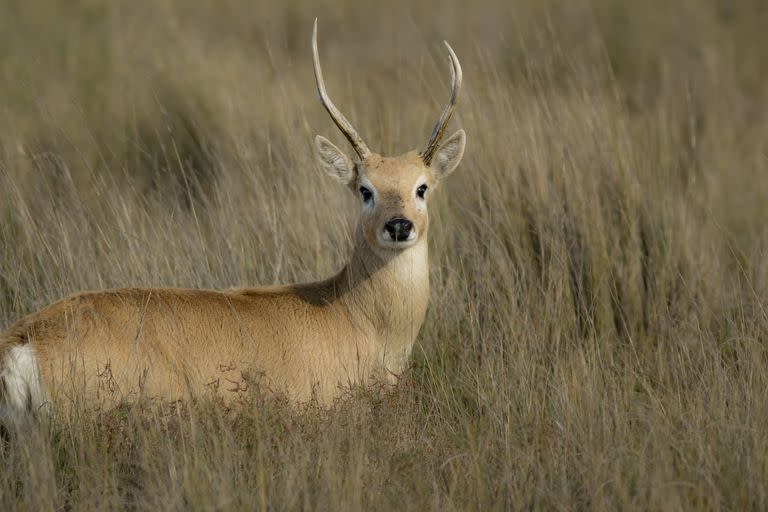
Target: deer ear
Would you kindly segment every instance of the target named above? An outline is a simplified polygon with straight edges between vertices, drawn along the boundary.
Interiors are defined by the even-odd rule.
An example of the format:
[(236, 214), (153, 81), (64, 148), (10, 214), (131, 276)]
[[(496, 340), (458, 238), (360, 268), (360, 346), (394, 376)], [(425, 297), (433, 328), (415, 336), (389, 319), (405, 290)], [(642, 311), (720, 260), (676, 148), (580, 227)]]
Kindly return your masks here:
[(462, 129), (455, 133), (442, 144), (440, 146), (435, 153), (430, 165), (439, 180), (446, 177), (457, 167), (463, 156), (466, 143), (466, 138), (465, 131)]
[(352, 161), (336, 146), (324, 137), (317, 135), (315, 139), (315, 152), (317, 160), (326, 172), (335, 179), (344, 184), (348, 184), (354, 179), (354, 167)]

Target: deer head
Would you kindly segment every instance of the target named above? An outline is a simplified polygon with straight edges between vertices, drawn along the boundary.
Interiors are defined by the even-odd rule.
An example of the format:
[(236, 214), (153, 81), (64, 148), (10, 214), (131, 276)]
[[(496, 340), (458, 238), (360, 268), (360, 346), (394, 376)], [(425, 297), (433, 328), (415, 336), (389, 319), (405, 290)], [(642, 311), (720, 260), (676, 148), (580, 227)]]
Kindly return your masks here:
[(315, 75), (320, 99), (334, 122), (352, 145), (357, 157), (354, 161), (326, 138), (319, 135), (315, 138), (316, 157), (324, 170), (335, 179), (348, 186), (359, 198), (362, 210), (360, 227), (365, 240), (373, 249), (392, 251), (402, 250), (414, 246), (420, 239), (426, 239), (428, 224), (427, 203), (438, 183), (454, 170), (463, 156), (466, 141), (465, 130), (459, 130), (441, 144), (446, 128), (455, 108), (462, 80), (462, 72), (458, 59), (449, 44), (445, 42), (450, 57), (452, 84), (451, 97), (434, 127), (426, 147), (420, 152), (415, 150), (396, 157), (385, 157), (372, 152), (346, 118), (332, 102), (326, 91), (317, 49), (317, 20), (315, 20), (312, 42)]

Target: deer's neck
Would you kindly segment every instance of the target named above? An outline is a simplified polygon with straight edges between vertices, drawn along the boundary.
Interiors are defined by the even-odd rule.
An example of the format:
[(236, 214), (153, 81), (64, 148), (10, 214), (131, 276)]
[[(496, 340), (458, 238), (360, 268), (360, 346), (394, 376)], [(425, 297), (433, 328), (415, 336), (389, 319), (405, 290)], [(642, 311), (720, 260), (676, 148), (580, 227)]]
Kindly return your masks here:
[(368, 337), (372, 338), (380, 345), (386, 359), (396, 361), (407, 357), (423, 322), (427, 307), (429, 291), (428, 247), (425, 237), (412, 247), (401, 251), (379, 251), (371, 249), (358, 232), (356, 246), (350, 261), (336, 278), (337, 290), (341, 291), (339, 298), (345, 305), (355, 326)]

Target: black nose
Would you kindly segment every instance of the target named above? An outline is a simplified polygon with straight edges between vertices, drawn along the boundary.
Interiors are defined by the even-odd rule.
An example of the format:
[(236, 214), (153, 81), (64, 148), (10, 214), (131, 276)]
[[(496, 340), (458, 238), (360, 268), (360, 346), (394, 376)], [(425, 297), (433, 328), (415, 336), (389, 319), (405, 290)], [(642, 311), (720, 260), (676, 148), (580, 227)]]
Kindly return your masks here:
[(398, 241), (406, 240), (409, 236), (414, 225), (409, 220), (401, 218), (396, 218), (387, 222), (384, 227), (393, 240)]

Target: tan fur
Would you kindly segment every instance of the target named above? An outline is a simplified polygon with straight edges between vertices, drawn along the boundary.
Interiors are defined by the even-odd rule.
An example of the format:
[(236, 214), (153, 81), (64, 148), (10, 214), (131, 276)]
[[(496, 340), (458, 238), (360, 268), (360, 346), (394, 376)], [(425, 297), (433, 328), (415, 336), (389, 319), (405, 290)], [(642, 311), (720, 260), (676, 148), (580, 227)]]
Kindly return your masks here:
[[(176, 399), (210, 390), (225, 397), (234, 397), (256, 385), (284, 393), (297, 402), (315, 398), (327, 404), (351, 385), (365, 385), (378, 381), (394, 383), (405, 366), (425, 316), (429, 293), (427, 234), (429, 224), (426, 203), (436, 183), (455, 168), (464, 153), (464, 131), (459, 131), (438, 149), (432, 167), (415, 151), (390, 159), (370, 152), (355, 132), (354, 137), (365, 156), (356, 164), (325, 138), (316, 137), (318, 162), (336, 179), (350, 186), (357, 195), (362, 184), (374, 191), (375, 199), (360, 202), (362, 217), (355, 234), (355, 246), (349, 262), (336, 276), (320, 282), (274, 287), (221, 291), (186, 289), (124, 289), (81, 293), (64, 299), (17, 322), (0, 336), (0, 381), (12, 347), (27, 346), (36, 361), (48, 398), (63, 404), (83, 402), (107, 405), (144, 396)], [(386, 241), (386, 223), (394, 219), (409, 219), (413, 224), (411, 240)], [(421, 183), (429, 187), (425, 198), (418, 197), (416, 190)], [(333, 106), (332, 115), (342, 115)]]
[[(433, 176), (413, 152), (398, 158), (383, 158), (375, 154), (357, 168), (377, 188), (379, 205), (373, 214), (365, 215), (357, 231), (355, 248), (349, 264), (335, 276), (322, 282), (278, 287), (217, 291), (186, 289), (126, 289), (81, 293), (64, 299), (19, 321), (0, 337), (0, 352), (5, 353), (10, 347), (29, 343), (34, 350), (49, 394), (62, 398), (111, 403), (144, 395), (178, 398), (210, 388), (225, 396), (235, 396), (258, 381), (262, 386), (287, 393), (294, 400), (303, 401), (315, 396), (322, 402), (330, 401), (351, 384), (368, 384), (379, 378), (392, 383), (403, 370), (426, 311), (429, 292), (426, 207), (420, 209), (409, 195), (418, 176)], [(377, 249), (373, 229), (393, 216), (409, 216), (420, 231), (416, 244), (404, 250)]]
[(90, 400), (134, 397), (141, 393), (169, 398), (183, 398), (190, 384), (193, 391), (213, 386), (226, 395), (245, 388), (263, 373), (267, 386), (286, 392), (294, 399), (307, 400), (314, 391), (323, 402), (334, 397), (339, 386), (366, 382), (375, 377), (390, 377), (401, 372), (426, 310), (428, 288), (422, 275), (424, 288), (416, 293), (391, 277), (391, 272), (412, 272), (413, 265), (426, 265), (426, 252), (414, 258), (397, 254), (399, 269), (361, 250), (343, 272), (325, 282), (276, 288), (235, 290), (224, 292), (171, 289), (130, 289), (78, 294), (27, 317), (1, 337), (5, 345), (30, 343), (38, 354), (40, 368), (49, 390), (62, 386), (65, 394), (85, 392)]

